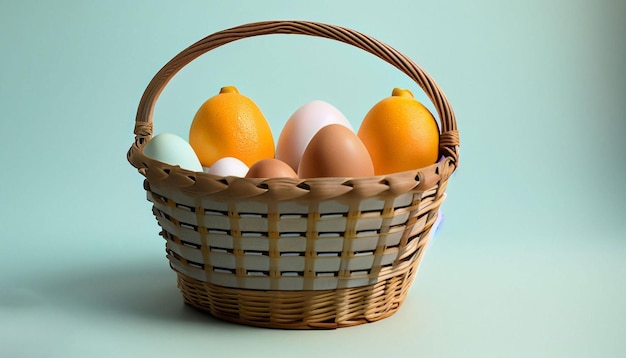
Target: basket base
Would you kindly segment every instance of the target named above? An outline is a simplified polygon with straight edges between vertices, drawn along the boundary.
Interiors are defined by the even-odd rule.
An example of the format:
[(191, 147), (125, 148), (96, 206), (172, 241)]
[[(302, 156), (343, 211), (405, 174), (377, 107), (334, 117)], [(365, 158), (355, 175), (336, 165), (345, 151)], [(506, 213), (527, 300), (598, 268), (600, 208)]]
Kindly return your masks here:
[(216, 318), (235, 323), (260, 327), (286, 329), (333, 329), (358, 325), (377, 321), (388, 317), (397, 312), (404, 300), (417, 271), (419, 260), (416, 260), (412, 267), (398, 275), (390, 277), (372, 285), (362, 287), (315, 291), (264, 291), (223, 287), (200, 281), (177, 272), (179, 288), (186, 303), (195, 308), (209, 313)]

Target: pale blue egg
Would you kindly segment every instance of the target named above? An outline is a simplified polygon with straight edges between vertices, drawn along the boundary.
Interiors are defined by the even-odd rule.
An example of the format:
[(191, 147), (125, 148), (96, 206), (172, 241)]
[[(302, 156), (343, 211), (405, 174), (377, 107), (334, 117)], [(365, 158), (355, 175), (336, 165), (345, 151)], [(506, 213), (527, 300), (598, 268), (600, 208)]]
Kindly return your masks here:
[(182, 138), (174, 134), (168, 133), (162, 133), (153, 137), (146, 145), (143, 150), (143, 153), (147, 156), (151, 158), (173, 166), (179, 165), (181, 168), (197, 172), (202, 172), (203, 168), (195, 152), (188, 142)]

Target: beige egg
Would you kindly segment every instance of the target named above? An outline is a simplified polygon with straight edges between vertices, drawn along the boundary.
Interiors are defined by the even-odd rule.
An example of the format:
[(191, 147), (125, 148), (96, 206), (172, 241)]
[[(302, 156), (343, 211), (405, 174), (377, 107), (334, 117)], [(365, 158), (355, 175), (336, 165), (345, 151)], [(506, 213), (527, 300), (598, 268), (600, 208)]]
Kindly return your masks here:
[(365, 177), (374, 175), (374, 169), (371, 158), (365, 146), (354, 132), (350, 129), (342, 125), (336, 124), (331, 124), (320, 129), (311, 140), (305, 149), (298, 168), (298, 177), (303, 178), (330, 177)]
[(269, 159), (263, 159), (253, 164), (250, 168), (246, 175), (246, 178), (270, 178), (283, 177), (296, 178), (298, 177), (295, 171), (286, 163), (280, 160), (271, 158)]

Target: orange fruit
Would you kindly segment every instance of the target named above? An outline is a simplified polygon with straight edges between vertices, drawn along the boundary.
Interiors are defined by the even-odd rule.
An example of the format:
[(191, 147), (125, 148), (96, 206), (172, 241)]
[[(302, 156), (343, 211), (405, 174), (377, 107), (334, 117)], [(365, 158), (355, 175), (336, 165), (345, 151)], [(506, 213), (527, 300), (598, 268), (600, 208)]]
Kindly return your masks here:
[(359, 137), (368, 150), (373, 162), (376, 176), (417, 169), (433, 164), (438, 160), (439, 148), (439, 130), (437, 122), (431, 113), (424, 105), (414, 98), (410, 90), (395, 88), (390, 97), (385, 98), (373, 106), (364, 118), (358, 132)]
[(204, 167), (210, 167), (218, 160), (224, 157), (235, 157), (250, 166), (262, 159), (273, 158), (275, 153), (274, 142), (270, 126), (258, 106), (249, 98), (239, 93), (236, 87), (232, 86), (222, 87), (219, 94), (210, 98), (201, 105), (194, 117), (189, 132), (189, 142)]

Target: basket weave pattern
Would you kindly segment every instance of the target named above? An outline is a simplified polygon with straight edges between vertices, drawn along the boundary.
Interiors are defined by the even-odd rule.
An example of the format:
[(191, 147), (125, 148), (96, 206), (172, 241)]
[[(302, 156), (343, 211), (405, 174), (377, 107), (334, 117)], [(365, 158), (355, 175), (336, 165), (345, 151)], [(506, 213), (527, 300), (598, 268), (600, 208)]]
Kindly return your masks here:
[(154, 213), (163, 230), (161, 234), (167, 241), (167, 254), (176, 271), (198, 280), (228, 287), (241, 287), (260, 290), (321, 290), (369, 285), (411, 265), (419, 249), (424, 246), (426, 235), (436, 217), (429, 209), (435, 199), (436, 190), (420, 193), (408, 193), (388, 200), (368, 199), (351, 205), (333, 200), (322, 201), (316, 206), (281, 201), (275, 205), (252, 201), (214, 202), (207, 200), (205, 206), (191, 206), (189, 202), (177, 202), (148, 189), (148, 198), (154, 205)]
[[(430, 77), (412, 61), (387, 45), (355, 31), (331, 25), (293, 21), (275, 21), (243, 25), (208, 36), (183, 51), (162, 68), (149, 84), (139, 105), (135, 128), (135, 140), (128, 153), (128, 160), (146, 179), (144, 187), (163, 236), (170, 265), (177, 273), (179, 286), (187, 303), (223, 319), (251, 325), (284, 328), (336, 328), (379, 320), (395, 313), (405, 298), (430, 238), (430, 231), (445, 195), (448, 179), (457, 166), (459, 138), (454, 114), (444, 94)], [(152, 114), (156, 100), (167, 83), (184, 66), (202, 54), (224, 44), (243, 38), (269, 34), (296, 34), (325, 37), (358, 47), (379, 57), (407, 74), (425, 91), (437, 109), (441, 129), (440, 150), (443, 160), (426, 168), (383, 176), (363, 178), (330, 178), (298, 179), (284, 178), (254, 179), (216, 176), (205, 173), (196, 173), (153, 160), (143, 154), (143, 148), (152, 136)]]

